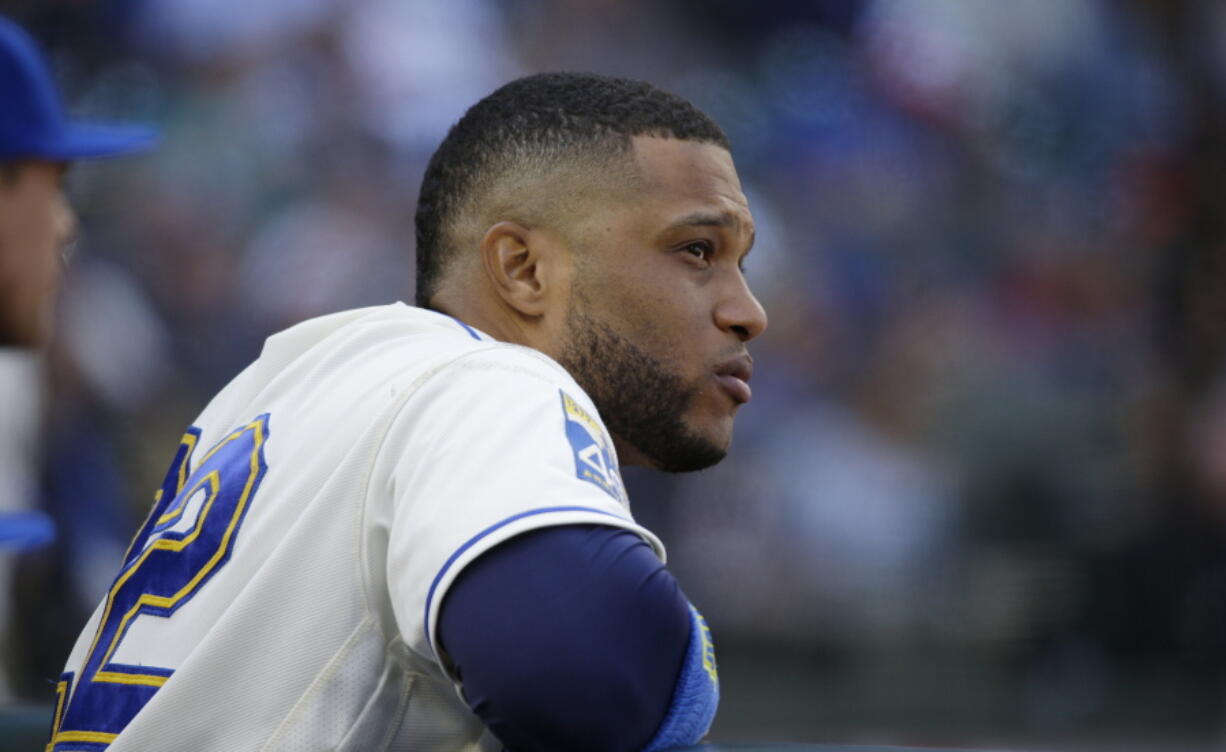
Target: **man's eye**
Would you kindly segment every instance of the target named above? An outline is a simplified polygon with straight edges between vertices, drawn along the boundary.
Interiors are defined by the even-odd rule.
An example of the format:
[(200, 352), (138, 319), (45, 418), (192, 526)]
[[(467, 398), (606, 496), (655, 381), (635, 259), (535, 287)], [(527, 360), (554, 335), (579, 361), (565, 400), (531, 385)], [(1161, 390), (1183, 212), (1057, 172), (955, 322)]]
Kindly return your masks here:
[(707, 241), (695, 241), (684, 246), (683, 250), (697, 259), (705, 261), (709, 260), (713, 250), (712, 245)]

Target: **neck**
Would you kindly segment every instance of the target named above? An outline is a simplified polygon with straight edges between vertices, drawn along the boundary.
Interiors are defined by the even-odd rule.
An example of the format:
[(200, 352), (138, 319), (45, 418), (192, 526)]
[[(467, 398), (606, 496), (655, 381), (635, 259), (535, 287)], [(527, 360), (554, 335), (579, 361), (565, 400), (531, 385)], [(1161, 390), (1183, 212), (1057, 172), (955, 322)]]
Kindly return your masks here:
[(429, 308), (453, 317), (489, 335), (499, 341), (522, 345), (545, 351), (531, 334), (531, 330), (508, 311), (487, 311), (488, 306), (467, 304), (463, 301), (455, 300), (441, 293), (431, 300)]

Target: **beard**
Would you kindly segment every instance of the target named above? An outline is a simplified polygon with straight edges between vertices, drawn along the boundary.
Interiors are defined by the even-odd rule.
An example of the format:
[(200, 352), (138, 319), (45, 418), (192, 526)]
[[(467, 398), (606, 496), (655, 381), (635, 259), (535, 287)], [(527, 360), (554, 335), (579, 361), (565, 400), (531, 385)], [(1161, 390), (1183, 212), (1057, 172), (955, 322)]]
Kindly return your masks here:
[(573, 307), (568, 315), (566, 338), (559, 361), (591, 398), (610, 431), (650, 459), (656, 468), (666, 472), (686, 472), (700, 470), (718, 463), (726, 454), (726, 448), (694, 433), (685, 423), (684, 418), (699, 391), (699, 385), (687, 385), (682, 377), (609, 326)]

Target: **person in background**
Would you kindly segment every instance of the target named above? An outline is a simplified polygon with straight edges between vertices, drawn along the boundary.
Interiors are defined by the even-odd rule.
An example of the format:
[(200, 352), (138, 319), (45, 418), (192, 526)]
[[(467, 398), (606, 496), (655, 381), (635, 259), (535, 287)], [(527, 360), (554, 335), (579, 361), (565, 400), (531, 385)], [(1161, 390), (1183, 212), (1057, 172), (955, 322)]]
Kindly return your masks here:
[(0, 16), (0, 152), (0, 347), (34, 348), (44, 344), (50, 335), (52, 309), (64, 252), (73, 235), (76, 221), (62, 187), (68, 164), (79, 159), (113, 156), (141, 150), (152, 144), (155, 135), (148, 127), (70, 122), (65, 118), (51, 75), (33, 39), (18, 25)]
[[(39, 352), (51, 337), (55, 295), (67, 250), (75, 234), (75, 216), (64, 192), (64, 178), (70, 164), (76, 160), (120, 155), (145, 149), (155, 141), (154, 130), (144, 126), (71, 122), (65, 117), (52, 76), (33, 38), (16, 23), (0, 15), (0, 582), (8, 583), (13, 552), (40, 547), (52, 539), (55, 530), (48, 516), (33, 508), (41, 381)], [(0, 597), (0, 632), (8, 622), (8, 592)], [(0, 697), (7, 695), (4, 672), (0, 670)]]

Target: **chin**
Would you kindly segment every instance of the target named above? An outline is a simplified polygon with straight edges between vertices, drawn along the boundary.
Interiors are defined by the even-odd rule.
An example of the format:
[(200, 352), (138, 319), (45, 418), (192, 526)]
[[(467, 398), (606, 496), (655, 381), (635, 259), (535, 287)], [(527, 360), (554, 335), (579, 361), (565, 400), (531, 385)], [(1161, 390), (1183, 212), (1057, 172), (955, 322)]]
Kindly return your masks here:
[(14, 320), (5, 320), (0, 316), (0, 346), (24, 348), (36, 348), (42, 346), (49, 340), (51, 331), (50, 323), (34, 322), (22, 319)]
[(682, 435), (671, 436), (664, 440), (656, 440), (649, 456), (654, 467), (662, 471), (675, 473), (699, 471), (717, 464), (725, 458), (731, 443), (731, 432), (712, 432), (705, 434), (694, 431), (687, 431)]
[(734, 432), (734, 414), (724, 413), (711, 417), (696, 425), (691, 421), (691, 430), (695, 436), (700, 437), (708, 444), (726, 454), (731, 446)]
[(699, 453), (688, 452), (684, 454), (677, 453), (655, 459), (653, 467), (658, 470), (669, 473), (681, 473), (694, 472), (706, 469), (715, 465), (722, 461), (726, 455), (726, 451), (720, 450), (712, 447), (707, 451)]

